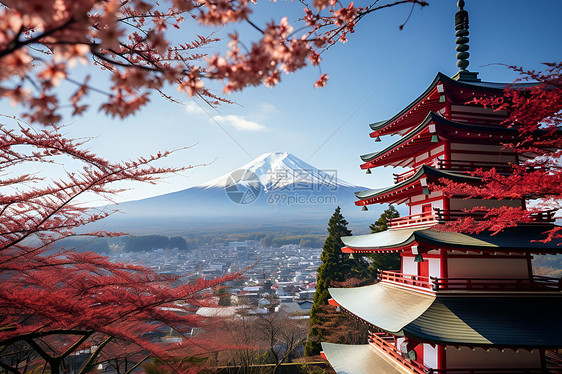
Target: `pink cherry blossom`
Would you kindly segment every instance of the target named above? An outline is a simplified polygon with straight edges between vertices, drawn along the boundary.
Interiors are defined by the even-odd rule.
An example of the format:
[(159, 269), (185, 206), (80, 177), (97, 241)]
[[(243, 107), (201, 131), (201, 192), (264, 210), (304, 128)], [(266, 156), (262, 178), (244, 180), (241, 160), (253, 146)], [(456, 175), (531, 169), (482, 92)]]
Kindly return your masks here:
[[(162, 91), (166, 84), (176, 85), (178, 91), (191, 96), (197, 95), (213, 105), (230, 100), (215, 95), (206, 88), (205, 82), (211, 80), (223, 81), (223, 93), (238, 91), (250, 86), (265, 85), (271, 88), (280, 82), (283, 74), (290, 74), (308, 65), (318, 65), (322, 62), (321, 54), (330, 45), (347, 41), (359, 19), (376, 9), (374, 4), (368, 8), (356, 7), (351, 3), (343, 4), (334, 0), (314, 0), (314, 8), (305, 7), (303, 19), (292, 25), (286, 16), (262, 26), (251, 22), (251, 0), (163, 0), (159, 4), (146, 0), (5, 0), (0, 11), (0, 96), (23, 105), (26, 119), (43, 123), (51, 123), (61, 116), (62, 107), (58, 104), (65, 101), (53, 90), (65, 79), (79, 87), (70, 99), (72, 115), (81, 115), (88, 107), (87, 96), (92, 91), (86, 74), (73, 69), (78, 62), (102, 69), (109, 74), (111, 84), (110, 88), (96, 87), (95, 91), (106, 95), (99, 109), (108, 115), (122, 117), (133, 114), (149, 101), (149, 97), (154, 90), (171, 101), (179, 101)], [(232, 31), (225, 53), (216, 53), (209, 47), (220, 39), (210, 31), (209, 36), (198, 35), (191, 40), (173, 43), (169, 32), (179, 29), (180, 35), (191, 33), (193, 23), (221, 27), (240, 22), (249, 23), (259, 36), (248, 42), (248, 35), (244, 34), (244, 43), (240, 42), (237, 30)], [(315, 86), (326, 85), (327, 76), (322, 77)], [(412, 0), (416, 4), (423, 5), (424, 1)]]
[(327, 83), (327, 81), (329, 78), (327, 74), (322, 74), (320, 78), (314, 83), (314, 87), (320, 88), (325, 86)]

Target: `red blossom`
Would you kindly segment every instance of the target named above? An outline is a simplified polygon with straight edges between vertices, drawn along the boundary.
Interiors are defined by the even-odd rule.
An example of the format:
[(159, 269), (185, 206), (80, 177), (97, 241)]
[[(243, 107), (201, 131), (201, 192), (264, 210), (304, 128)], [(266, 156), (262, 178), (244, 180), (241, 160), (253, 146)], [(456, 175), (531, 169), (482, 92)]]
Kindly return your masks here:
[(327, 74), (322, 74), (320, 78), (315, 82), (314, 86), (318, 88), (324, 87), (327, 83), (327, 81), (329, 78)]
[[(486, 214), (485, 219), (476, 221), (470, 218), (465, 218), (447, 225), (448, 229), (467, 232), (480, 232), (484, 230), (500, 231), (504, 228), (514, 226), (518, 223), (530, 221), (532, 215), (541, 211), (550, 210), (559, 211), (562, 198), (562, 150), (561, 124), (562, 98), (562, 62), (546, 64), (546, 70), (542, 72), (526, 71), (517, 67), (509, 67), (521, 73), (522, 79), (538, 82), (530, 87), (510, 86), (499, 96), (473, 99), (472, 103), (508, 112), (507, 116), (501, 125), (518, 129), (520, 136), (515, 142), (503, 144), (506, 148), (512, 151), (526, 161), (518, 165), (513, 165), (511, 173), (507, 174), (498, 173), (495, 169), (487, 171), (477, 170), (471, 174), (482, 178), (482, 184), (472, 185), (441, 180), (443, 187), (433, 186), (438, 189), (442, 189), (449, 196), (455, 195), (469, 198), (522, 200), (533, 201), (529, 208), (488, 208), (480, 207), (475, 209)], [(562, 236), (558, 227), (550, 230), (547, 240)]]
[[(205, 354), (221, 345), (203, 336), (187, 339), (174, 346), (156, 342), (146, 332), (156, 331), (155, 321), (181, 332), (207, 323), (194, 314), (193, 307), (210, 303), (204, 290), (239, 275), (235, 274), (213, 280), (194, 280), (179, 286), (172, 286), (180, 277), (162, 275), (140, 266), (111, 262), (106, 258), (93, 253), (79, 253), (72, 251), (52, 251), (58, 240), (76, 236), (75, 230), (106, 217), (110, 213), (83, 206), (80, 202), (89, 194), (107, 198), (120, 191), (112, 187), (117, 182), (154, 182), (162, 175), (183, 170), (150, 166), (154, 161), (167, 157), (169, 152), (120, 163), (110, 162), (84, 149), (84, 142), (65, 138), (55, 127), (38, 130), (22, 126), (15, 129), (0, 124), (0, 169), (4, 174), (16, 166), (25, 171), (31, 163), (60, 164), (61, 159), (72, 160), (82, 165), (74, 170), (64, 168), (66, 177), (45, 184), (40, 175), (22, 174), (0, 178), (0, 228), (0, 313), (2, 317), (0, 344), (9, 352), (12, 346), (24, 342), (43, 358), (52, 372), (56, 371), (66, 357), (88, 347), (98, 346), (101, 352), (104, 348), (101, 342), (110, 341), (121, 348), (107, 346), (100, 357), (95, 348), (90, 353), (92, 364), (117, 357), (117, 352), (126, 352), (129, 359), (141, 360), (148, 354), (166, 358), (173, 354), (191, 355)], [(102, 237), (120, 235), (101, 231), (89, 232), (83, 230), (82, 236)], [(44, 344), (51, 345), (52, 349), (46, 349)]]
[[(59, 0), (55, 1), (33, 0), (22, 1), (6, 0), (0, 12), (0, 86), (4, 96), (24, 106), (24, 115), (28, 120), (49, 124), (62, 116), (59, 103), (67, 100), (52, 92), (61, 79), (67, 79), (73, 83), (84, 81), (84, 77), (73, 77), (76, 72), (70, 70), (79, 62), (86, 64), (90, 61), (110, 75), (114, 84), (99, 109), (109, 115), (123, 117), (133, 114), (149, 101), (149, 97), (154, 90), (167, 97), (162, 91), (165, 84), (172, 83), (189, 96), (198, 95), (210, 103), (229, 102), (224, 98), (217, 97), (205, 87), (205, 82), (212, 79), (224, 80), (224, 92), (237, 91), (249, 86), (264, 84), (271, 87), (280, 81), (282, 73), (291, 73), (309, 64), (318, 65), (325, 48), (337, 42), (345, 42), (359, 20), (377, 10), (391, 6), (414, 3), (423, 6), (423, 1), (400, 0), (381, 4), (375, 3), (367, 7), (355, 7), (352, 3), (344, 4), (331, 0), (313, 2), (315, 12), (305, 6), (303, 19), (304, 27), (298, 27), (298, 34), (285, 16), (261, 28), (250, 20), (251, 12), (249, 0), (164, 0), (161, 4), (139, 0)], [(240, 49), (236, 32), (232, 35), (226, 54), (209, 58), (204, 48), (217, 41), (216, 37), (196, 36), (191, 42), (171, 43), (169, 29), (190, 30), (190, 22), (219, 26), (241, 22), (249, 23), (260, 35), (248, 48)], [(37, 100), (24, 100), (23, 92), (30, 92), (31, 96), (37, 96), (37, 80), (46, 95), (54, 97), (55, 103), (47, 109)], [(72, 115), (82, 114), (89, 105), (85, 102), (87, 93), (72, 102)], [(194, 77), (196, 66), (201, 66), (207, 73)], [(320, 13), (324, 8), (329, 8), (329, 14)], [(116, 108), (119, 103), (125, 106), (123, 110)], [(14, 84), (5, 84), (16, 77)], [(7, 92), (17, 89), (21, 91), (12, 93)]]
[[(87, 195), (109, 199), (121, 190), (113, 184), (124, 182), (155, 182), (163, 175), (183, 170), (150, 166), (153, 162), (169, 156), (168, 152), (124, 162), (110, 162), (83, 149), (84, 142), (65, 138), (56, 128), (68, 106), (72, 116), (84, 114), (88, 107), (88, 94), (93, 91), (106, 94), (99, 110), (110, 116), (124, 118), (138, 112), (148, 101), (153, 90), (170, 99), (161, 89), (170, 83), (189, 96), (197, 95), (212, 104), (229, 101), (210, 92), (204, 82), (211, 79), (224, 80), (225, 93), (261, 84), (272, 86), (280, 81), (282, 72), (291, 73), (311, 63), (318, 64), (323, 49), (346, 38), (361, 17), (388, 6), (412, 3), (423, 5), (422, 1), (403, 0), (362, 8), (342, 5), (334, 0), (314, 2), (316, 9), (330, 7), (330, 16), (305, 9), (306, 27), (298, 36), (285, 17), (262, 28), (250, 22), (250, 0), (164, 0), (158, 3), (144, 0), (4, 0), (0, 12), (0, 96), (24, 108), (23, 119), (46, 126), (36, 129), (19, 123), (13, 126), (0, 124), (0, 242), (0, 310), (2, 317), (0, 339), (3, 355), (23, 344), (45, 362), (42, 369), (58, 373), (65, 358), (79, 351), (88, 352), (90, 360), (84, 364), (94, 366), (101, 360), (118, 359), (126, 355), (140, 362), (149, 355), (167, 359), (171, 355), (194, 356), (229, 344), (203, 336), (187, 339), (173, 347), (155, 342), (145, 333), (155, 331), (155, 322), (181, 333), (206, 322), (193, 314), (193, 306), (211, 303), (204, 291), (238, 275), (212, 280), (198, 280), (172, 288), (178, 277), (165, 276), (139, 266), (114, 263), (93, 253), (82, 254), (71, 251), (52, 251), (58, 240), (75, 236), (77, 228), (84, 230), (81, 235), (103, 237), (120, 235), (101, 231), (86, 233), (84, 227), (105, 217), (110, 213), (87, 208), (80, 204)], [(227, 53), (209, 58), (205, 48), (220, 39), (213, 36), (195, 36), (193, 40), (171, 43), (169, 30), (192, 31), (191, 22), (219, 26), (246, 21), (261, 35), (247, 48), (239, 46), (237, 32), (232, 34)], [(76, 62), (89, 63), (109, 75), (110, 87), (94, 87), (87, 72), (77, 78)], [(26, 173), (30, 164), (63, 166), (60, 179), (51, 180), (41, 175)], [(60, 96), (57, 86), (63, 79), (78, 87), (68, 98)], [(171, 370), (188, 371), (192, 369), (168, 360)], [(325, 86), (328, 76), (323, 74), (315, 86)], [(2, 361), (2, 370), (13, 372), (19, 371)], [(68, 171), (66, 161), (83, 167)]]

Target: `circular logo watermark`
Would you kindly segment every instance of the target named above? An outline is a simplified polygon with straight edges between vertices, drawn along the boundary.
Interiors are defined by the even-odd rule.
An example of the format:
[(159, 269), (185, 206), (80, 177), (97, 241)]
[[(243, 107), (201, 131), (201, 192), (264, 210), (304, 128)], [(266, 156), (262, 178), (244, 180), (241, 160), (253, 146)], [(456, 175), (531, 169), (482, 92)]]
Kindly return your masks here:
[(244, 205), (252, 203), (257, 200), (261, 193), (263, 187), (257, 175), (253, 172), (249, 170), (240, 169), (231, 173), (228, 177), (226, 183), (226, 193), (229, 199), (236, 204)]

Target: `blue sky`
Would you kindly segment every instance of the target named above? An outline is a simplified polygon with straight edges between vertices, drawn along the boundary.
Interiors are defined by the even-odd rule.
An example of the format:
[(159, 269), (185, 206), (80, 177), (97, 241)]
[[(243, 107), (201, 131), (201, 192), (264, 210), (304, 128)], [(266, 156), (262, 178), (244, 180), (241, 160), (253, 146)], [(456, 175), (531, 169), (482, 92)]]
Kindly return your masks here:
[[(179, 152), (165, 162), (172, 166), (208, 164), (169, 178), (157, 186), (137, 186), (122, 195), (122, 199), (136, 199), (192, 187), (237, 168), (266, 152), (290, 152), (321, 169), (336, 169), (340, 178), (355, 184), (372, 187), (390, 184), (392, 169), (377, 170), (369, 176), (359, 169), (359, 155), (375, 151), (398, 139), (386, 137), (380, 144), (369, 138), (369, 123), (389, 118), (425, 90), (439, 71), (450, 76), (457, 72), (454, 47), (454, 16), (457, 1), (433, 0), (428, 7), (416, 9), (402, 31), (397, 27), (408, 17), (409, 7), (399, 7), (375, 13), (361, 22), (347, 44), (335, 46), (324, 54), (320, 69), (331, 76), (325, 88), (317, 89), (312, 86), (321, 73), (317, 67), (310, 67), (283, 78), (276, 88), (256, 87), (228, 96), (236, 105), (223, 105), (216, 111), (202, 103), (183, 96), (186, 106), (170, 103), (154, 95), (150, 104), (138, 114), (125, 120), (113, 120), (92, 110), (74, 121), (66, 130), (69, 135), (94, 137), (89, 146), (92, 151), (113, 160), (128, 159), (162, 150), (194, 145), (191, 149)], [(560, 15), (562, 11), (562, 2), (558, 0), (544, 0), (537, 2), (518, 0), (468, 0), (466, 6), (470, 19), (470, 70), (479, 72), (483, 81), (511, 82), (518, 76), (498, 63), (513, 64), (535, 69), (540, 68), (540, 63), (561, 60)], [(285, 14), (293, 24), (302, 14), (300, 2), (282, 2), (258, 4), (251, 19), (261, 24), (272, 18), (278, 20)], [(258, 34), (247, 26), (237, 26), (242, 39), (256, 40)], [(18, 110), (1, 101), (2, 114), (17, 115)], [(225, 37), (231, 28), (217, 31), (219, 36)], [(96, 82), (103, 82), (101, 73), (96, 76)], [(92, 104), (99, 100), (92, 94)]]

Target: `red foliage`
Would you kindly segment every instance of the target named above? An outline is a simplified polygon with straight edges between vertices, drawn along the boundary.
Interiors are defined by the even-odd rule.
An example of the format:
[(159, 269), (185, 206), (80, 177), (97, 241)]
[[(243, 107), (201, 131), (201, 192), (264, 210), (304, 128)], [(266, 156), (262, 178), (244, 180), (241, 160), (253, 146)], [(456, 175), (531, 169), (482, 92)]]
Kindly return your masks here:
[[(249, 20), (250, 4), (249, 0), (165, 0), (159, 3), (140, 0), (4, 0), (0, 13), (0, 95), (23, 108), (23, 119), (47, 126), (40, 130), (24, 125), (0, 125), (0, 345), (6, 354), (21, 349), (34, 352), (57, 374), (68, 356), (81, 350), (91, 355), (86, 367), (100, 358), (117, 360), (128, 354), (141, 358), (146, 353), (165, 357), (171, 349), (152, 340), (156, 322), (182, 332), (203, 322), (192, 314), (192, 307), (206, 301), (202, 291), (237, 275), (170, 288), (177, 278), (163, 276), (137, 266), (113, 263), (93, 253), (49, 252), (50, 246), (58, 240), (76, 235), (75, 230), (105, 217), (108, 213), (91, 209), (83, 204), (90, 195), (107, 199), (120, 190), (111, 185), (116, 182), (154, 182), (162, 175), (180, 170), (149, 166), (152, 162), (168, 156), (169, 152), (132, 161), (113, 163), (85, 150), (82, 142), (65, 138), (55, 127), (61, 120), (61, 103), (70, 102), (72, 116), (82, 115), (88, 108), (87, 96), (92, 90), (107, 96), (99, 110), (111, 116), (123, 118), (134, 113), (148, 102), (153, 91), (172, 101), (177, 101), (164, 91), (171, 85), (191, 96), (196, 95), (211, 105), (226, 101), (205, 88), (205, 81), (212, 79), (226, 80), (225, 92), (259, 84), (274, 85), (281, 79), (281, 72), (290, 73), (309, 63), (320, 64), (320, 52), (339, 41), (343, 43), (363, 17), (377, 10), (402, 4), (426, 6), (422, 0), (399, 0), (381, 4), (377, 1), (362, 7), (331, 1), (313, 1), (317, 11), (305, 10), (303, 34), (296, 36), (285, 17), (262, 30)], [(204, 48), (219, 40), (213, 36), (197, 36), (190, 42), (171, 43), (169, 29), (190, 28), (189, 21), (204, 25), (224, 25), (239, 21), (247, 22), (260, 32), (261, 38), (246, 52), (240, 51), (237, 34), (233, 34), (226, 57), (205, 55)], [(89, 74), (79, 75), (81, 70), (72, 68), (79, 62), (86, 64), (90, 61), (109, 75), (110, 85), (107, 89), (93, 86)], [(190, 338), (173, 347), (175, 351), (188, 347), (190, 356), (207, 350), (203, 336), (198, 339)], [(62, 80), (77, 86), (68, 99), (59, 97), (57, 88)], [(0, 360), (2, 370), (17, 373), (21, 368)], [(40, 172), (57, 168), (58, 178), (48, 178)], [(322, 74), (315, 86), (324, 86), (329, 76)], [(104, 236), (116, 235), (106, 232), (90, 232), (81, 235)], [(80, 164), (75, 170), (68, 170), (70, 164)]]
[[(472, 210), (486, 213), (483, 221), (466, 217), (446, 226), (450, 229), (467, 232), (480, 232), (486, 230), (498, 232), (507, 227), (512, 227), (519, 223), (530, 222), (532, 214), (546, 210), (559, 210), (562, 197), (562, 139), (560, 135), (562, 111), (562, 63), (546, 63), (546, 70), (541, 72), (527, 71), (510, 65), (510, 68), (520, 73), (523, 80), (529, 80), (538, 82), (528, 88), (507, 88), (502, 96), (473, 99), (473, 103), (505, 111), (509, 114), (502, 125), (519, 129), (520, 137), (515, 143), (505, 143), (504, 147), (513, 151), (524, 161), (519, 165), (513, 165), (511, 175), (499, 174), (495, 169), (488, 171), (478, 170), (472, 174), (483, 178), (483, 184), (478, 186), (442, 180), (444, 192), (449, 195), (458, 195), (470, 198), (497, 199), (538, 199), (534, 204), (524, 208), (491, 208), (479, 207)], [(549, 231), (548, 240), (562, 235), (560, 229), (556, 228)]]
[[(75, 229), (103, 218), (109, 214), (88, 208), (83, 203), (88, 195), (108, 198), (117, 191), (110, 186), (116, 182), (131, 181), (154, 182), (161, 175), (182, 170), (149, 166), (151, 162), (166, 157), (169, 152), (122, 163), (113, 163), (82, 149), (83, 142), (67, 139), (55, 129), (34, 130), (22, 127), (10, 129), (4, 124), (0, 129), (0, 186), (0, 279), (0, 346), (9, 348), (23, 342), (38, 353), (54, 372), (58, 372), (65, 358), (79, 350), (89, 349), (94, 363), (99, 353), (91, 346), (106, 347), (101, 342), (107, 340), (118, 346), (132, 357), (143, 357), (148, 354), (166, 357), (174, 351), (187, 355), (196, 355), (217, 348), (217, 344), (206, 345), (204, 336), (186, 339), (181, 344), (167, 345), (154, 340), (161, 325), (183, 334), (205, 322), (193, 313), (197, 305), (209, 302), (202, 291), (237, 276), (237, 274), (214, 280), (199, 280), (176, 287), (170, 287), (179, 277), (165, 276), (139, 266), (115, 263), (94, 253), (58, 252), (48, 251), (57, 240), (76, 235)], [(64, 172), (58, 179), (49, 182), (46, 175), (20, 172), (33, 169), (34, 164), (47, 167), (60, 165)], [(103, 359), (108, 360), (118, 356), (118, 349), (105, 350)], [(81, 235), (100, 236), (118, 235), (105, 232), (89, 232)], [(68, 170), (70, 159), (81, 164), (74, 170)]]

